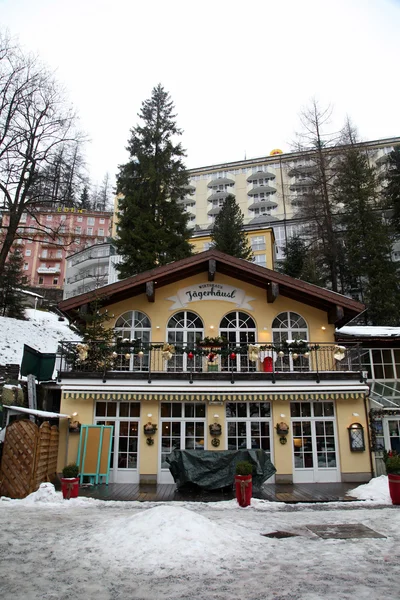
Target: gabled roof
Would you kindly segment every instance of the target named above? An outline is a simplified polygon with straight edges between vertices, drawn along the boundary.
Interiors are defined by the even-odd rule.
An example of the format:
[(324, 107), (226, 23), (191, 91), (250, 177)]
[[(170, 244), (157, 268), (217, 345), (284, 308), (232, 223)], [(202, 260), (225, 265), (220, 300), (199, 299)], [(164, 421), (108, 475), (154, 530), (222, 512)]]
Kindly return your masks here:
[[(364, 310), (365, 306), (359, 302), (334, 292), (257, 265), (248, 261), (230, 256), (214, 249), (210, 249), (187, 258), (159, 267), (100, 288), (101, 295), (104, 299), (103, 305), (109, 305), (127, 298), (145, 293), (152, 289), (156, 295), (158, 289), (165, 286), (203, 272), (207, 273), (210, 281), (220, 273), (266, 290), (266, 301), (271, 302), (279, 295), (304, 303), (329, 313), (329, 322), (334, 323), (338, 326), (343, 325)], [(59, 308), (66, 313), (77, 309), (93, 300), (95, 292), (91, 291), (65, 300), (59, 304)]]

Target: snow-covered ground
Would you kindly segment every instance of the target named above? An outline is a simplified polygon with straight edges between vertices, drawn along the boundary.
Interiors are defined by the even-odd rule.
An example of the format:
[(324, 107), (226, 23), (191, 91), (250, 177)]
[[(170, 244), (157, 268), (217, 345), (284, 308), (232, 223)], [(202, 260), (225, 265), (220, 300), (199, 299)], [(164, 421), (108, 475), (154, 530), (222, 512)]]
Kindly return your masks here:
[[(67, 501), (49, 484), (43, 484), (40, 490), (24, 500), (3, 500), (0, 504), (0, 597), (4, 600), (48, 599), (143, 600), (314, 600), (399, 599), (400, 556), (400, 509), (390, 504), (386, 477), (382, 476), (350, 492), (353, 496), (370, 498), (363, 502), (293, 505), (256, 500), (246, 509), (239, 508), (236, 501), (213, 503), (172, 502), (168, 503), (107, 502), (83, 498)], [(387, 537), (359, 539), (321, 539), (307, 525), (362, 524)], [(266, 538), (262, 534), (285, 530), (298, 535), (285, 539)]]
[(52, 353), (56, 351), (59, 342), (65, 339), (71, 341), (79, 339), (79, 335), (71, 330), (67, 320), (59, 321), (56, 314), (33, 309), (26, 309), (25, 314), (28, 320), (26, 321), (14, 319), (6, 317), (0, 317), (0, 364), (4, 365), (8, 363), (21, 363), (22, 359), (24, 342), (40, 352)]

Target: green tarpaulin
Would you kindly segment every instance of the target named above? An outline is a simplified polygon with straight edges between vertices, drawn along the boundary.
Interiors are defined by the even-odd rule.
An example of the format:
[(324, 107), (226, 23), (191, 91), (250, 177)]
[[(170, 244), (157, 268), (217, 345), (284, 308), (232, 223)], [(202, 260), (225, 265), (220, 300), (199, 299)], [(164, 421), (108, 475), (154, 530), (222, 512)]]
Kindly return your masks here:
[(193, 483), (207, 490), (217, 489), (229, 486), (234, 483), (236, 464), (240, 461), (248, 461), (253, 464), (253, 487), (258, 490), (265, 481), (275, 474), (276, 469), (269, 459), (267, 453), (262, 450), (215, 451), (180, 450), (176, 450), (169, 454), (166, 458), (170, 471), (173, 476), (178, 488), (188, 483)]
[(24, 350), (21, 368), (21, 376), (34, 375), (38, 381), (47, 381), (52, 380), (55, 366), (56, 353), (42, 353), (25, 344), (24, 345)]

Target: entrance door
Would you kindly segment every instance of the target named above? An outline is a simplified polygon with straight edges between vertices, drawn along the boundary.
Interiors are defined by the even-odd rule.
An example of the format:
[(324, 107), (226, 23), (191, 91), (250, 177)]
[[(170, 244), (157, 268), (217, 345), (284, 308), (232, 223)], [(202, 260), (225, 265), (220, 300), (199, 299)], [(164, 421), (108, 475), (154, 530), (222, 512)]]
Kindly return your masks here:
[[(273, 461), (271, 438), (271, 406), (269, 402), (234, 402), (226, 404), (226, 422), (227, 430), (228, 450), (253, 449), (263, 449), (267, 454), (272, 463)], [(267, 482), (271, 483), (275, 482), (272, 476)]]
[(336, 437), (336, 426), (333, 402), (292, 402), (291, 407), (293, 450), (293, 483), (336, 482), (341, 481), (339, 466)]
[(205, 415), (206, 411), (206, 407), (205, 403), (187, 402), (166, 402), (161, 404), (161, 431), (160, 442), (158, 483), (175, 483), (165, 458), (174, 450), (204, 450), (206, 420)]
[(114, 429), (110, 462), (110, 482), (119, 483), (139, 483), (138, 461), (140, 409), (140, 402), (125, 402), (105, 401), (103, 402), (96, 402), (95, 415), (95, 424), (100, 425), (113, 425)]

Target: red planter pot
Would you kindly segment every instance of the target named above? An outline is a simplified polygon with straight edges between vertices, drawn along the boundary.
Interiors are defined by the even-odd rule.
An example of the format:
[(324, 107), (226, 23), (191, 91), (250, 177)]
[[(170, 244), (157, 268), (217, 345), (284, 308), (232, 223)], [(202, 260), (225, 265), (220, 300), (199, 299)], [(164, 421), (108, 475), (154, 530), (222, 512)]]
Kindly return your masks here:
[(393, 474), (389, 473), (388, 476), (389, 490), (393, 505), (400, 505), (400, 475)]
[(61, 488), (64, 499), (77, 498), (79, 490), (79, 478), (61, 478)]
[(244, 476), (240, 475), (235, 475), (236, 498), (240, 506), (243, 507), (249, 506), (251, 502), (252, 492), (252, 475), (248, 475)]

